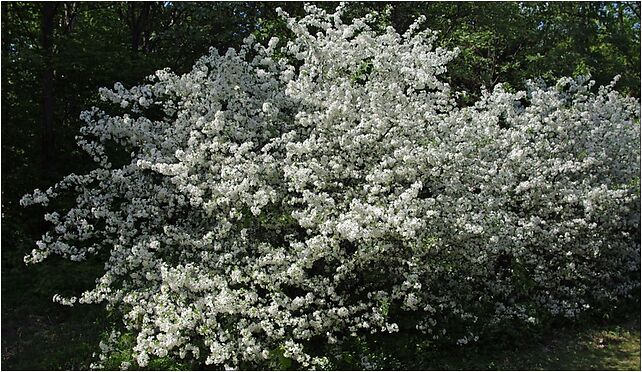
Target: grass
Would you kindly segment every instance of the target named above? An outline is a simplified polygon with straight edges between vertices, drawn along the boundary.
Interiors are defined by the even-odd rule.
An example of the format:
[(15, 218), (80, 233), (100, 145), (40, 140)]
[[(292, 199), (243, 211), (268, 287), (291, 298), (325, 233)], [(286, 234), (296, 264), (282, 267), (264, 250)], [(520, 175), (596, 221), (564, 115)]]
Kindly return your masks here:
[(572, 326), (558, 328), (538, 337), (532, 336), (515, 341), (510, 347), (501, 342), (496, 345), (472, 345), (447, 351), (427, 365), (428, 369), (461, 370), (640, 370), (640, 325), (639, 314), (636, 314), (637, 319), (612, 321), (602, 325), (592, 325), (588, 327)]
[(455, 346), (451, 344), (431, 344), (420, 337), (410, 340), (391, 335), (383, 337), (376, 337), (367, 341), (357, 339), (346, 348), (337, 348), (333, 365), (336, 370), (352, 370), (362, 368), (364, 361), (375, 369), (392, 370), (635, 370), (640, 371), (640, 316), (639, 303), (617, 310), (616, 315), (609, 320), (587, 319), (581, 322), (567, 323), (543, 329), (537, 328), (506, 328), (497, 331), (492, 335), (485, 334), (478, 341), (461, 346)]

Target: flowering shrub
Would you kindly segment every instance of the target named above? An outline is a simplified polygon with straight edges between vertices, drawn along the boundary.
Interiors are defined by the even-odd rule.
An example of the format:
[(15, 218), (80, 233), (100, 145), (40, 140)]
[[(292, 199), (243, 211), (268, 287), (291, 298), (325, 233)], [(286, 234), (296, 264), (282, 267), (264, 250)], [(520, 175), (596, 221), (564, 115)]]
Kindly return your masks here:
[[(528, 92), (508, 92), (500, 84), (469, 107), (458, 107), (447, 83), (440, 79), (456, 52), (432, 47), (436, 35), (419, 29), (421, 18), (402, 36), (390, 28), (378, 33), (369, 26), (372, 16), (342, 24), (340, 7), (333, 15), (311, 6), (303, 19), (286, 18), (294, 40), (283, 42), (273, 37), (266, 47), (248, 39), (245, 47), (219, 55), (216, 50), (197, 61), (192, 71), (182, 76), (161, 69), (148, 83), (128, 89), (119, 84), (100, 91), (104, 100), (115, 104), (116, 116), (94, 107), (80, 116), (86, 122), (77, 141), (100, 165), (87, 175), (70, 175), (44, 193), (38, 190), (23, 199), (23, 204), (44, 203), (66, 190), (78, 193), (77, 205), (65, 214), (49, 213), (45, 218), (55, 226), (25, 260), (31, 264), (55, 253), (79, 262), (94, 254), (106, 257), (105, 272), (93, 288), (77, 298), (53, 297), (63, 304), (105, 302), (122, 313), (126, 329), (137, 336), (132, 350), (137, 364), (143, 368), (154, 357), (180, 357), (226, 367), (269, 365), (285, 357), (303, 368), (324, 368), (328, 360), (310, 345), (336, 344), (349, 335), (417, 330), (434, 339), (446, 339), (462, 344), (478, 338), (480, 331), (509, 319), (534, 323), (551, 316), (572, 318), (592, 306), (607, 305), (639, 289), (639, 225), (640, 145), (639, 102), (604, 86), (594, 93), (591, 82), (563, 78), (553, 88), (531, 83)], [(115, 165), (114, 148), (129, 153), (127, 161)]]

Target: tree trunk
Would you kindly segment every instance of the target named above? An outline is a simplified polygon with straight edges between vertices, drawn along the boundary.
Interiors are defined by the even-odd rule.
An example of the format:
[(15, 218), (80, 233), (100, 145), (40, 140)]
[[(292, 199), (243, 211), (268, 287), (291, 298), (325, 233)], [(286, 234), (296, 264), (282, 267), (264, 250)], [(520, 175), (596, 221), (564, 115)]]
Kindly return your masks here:
[(132, 40), (131, 41), (132, 49), (136, 54), (141, 47), (145, 47), (146, 41), (145, 39), (148, 26), (152, 2), (145, 2), (143, 3), (130, 3), (130, 22)]
[(69, 33), (73, 32), (76, 23), (76, 19), (77, 13), (81, 3), (73, 2), (69, 3), (63, 3), (63, 30), (65, 34), (69, 34)]
[(54, 145), (54, 96), (53, 87), (54, 79), (53, 56), (53, 42), (55, 10), (56, 6), (53, 2), (44, 2), (42, 5), (42, 46), (44, 67), (42, 78), (42, 98), (43, 132), (43, 175), (49, 177), (54, 176), (56, 167)]

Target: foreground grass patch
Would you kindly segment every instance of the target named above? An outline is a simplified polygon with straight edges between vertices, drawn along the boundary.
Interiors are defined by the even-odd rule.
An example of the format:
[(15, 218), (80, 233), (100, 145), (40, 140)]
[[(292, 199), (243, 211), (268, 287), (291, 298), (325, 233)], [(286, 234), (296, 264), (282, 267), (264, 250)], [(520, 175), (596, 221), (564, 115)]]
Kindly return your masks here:
[(635, 370), (640, 371), (640, 323), (639, 319), (614, 321), (604, 324), (581, 328), (577, 327), (562, 327), (537, 337), (528, 336), (509, 345), (505, 343), (469, 345), (465, 347), (443, 350), (430, 356), (433, 360), (425, 360), (424, 369), (464, 370)]

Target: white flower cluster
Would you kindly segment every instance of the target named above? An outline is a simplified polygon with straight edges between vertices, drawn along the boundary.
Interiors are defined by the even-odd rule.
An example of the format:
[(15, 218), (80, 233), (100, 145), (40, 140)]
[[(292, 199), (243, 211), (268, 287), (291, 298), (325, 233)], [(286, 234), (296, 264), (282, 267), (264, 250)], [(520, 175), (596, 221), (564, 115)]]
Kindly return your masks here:
[[(54, 253), (79, 261), (93, 254), (106, 256), (105, 272), (94, 288), (78, 297), (78, 303), (104, 302), (123, 312), (126, 328), (137, 335), (134, 354), (140, 367), (154, 357), (194, 358), (216, 366), (266, 365), (277, 355), (296, 361), (303, 368), (323, 368), (327, 360), (308, 346), (311, 342), (334, 343), (351, 334), (403, 331), (411, 326), (435, 338), (448, 336), (462, 344), (477, 338), (473, 330), (512, 318), (534, 323), (542, 315), (573, 317), (590, 306), (613, 302), (639, 287), (640, 106), (638, 100), (621, 96), (609, 86), (592, 93), (590, 83), (565, 78), (552, 88), (532, 83), (527, 92), (510, 93), (498, 85), (471, 107), (458, 107), (448, 85), (439, 79), (456, 52), (433, 48), (434, 33), (420, 30), (420, 19), (402, 36), (391, 28), (375, 33), (368, 17), (342, 24), (340, 7), (333, 15), (307, 5), (308, 15), (299, 20), (285, 17), (295, 38), (287, 43), (274, 38), (265, 47), (248, 38), (245, 48), (220, 55), (215, 51), (197, 61), (192, 71), (179, 77), (167, 70), (158, 71), (147, 84), (126, 90), (121, 84), (101, 91), (103, 98), (128, 113), (112, 116), (96, 108), (81, 114), (86, 123), (78, 142), (100, 165), (86, 176), (71, 175), (46, 192), (24, 197), (23, 204), (44, 203), (65, 189), (78, 192), (77, 205), (66, 213), (46, 215), (56, 228), (44, 236), (26, 262), (37, 262)], [(109, 154), (116, 147), (131, 155), (127, 164), (113, 165)], [(467, 325), (451, 335), (452, 321)], [(54, 297), (67, 305), (77, 300)]]

